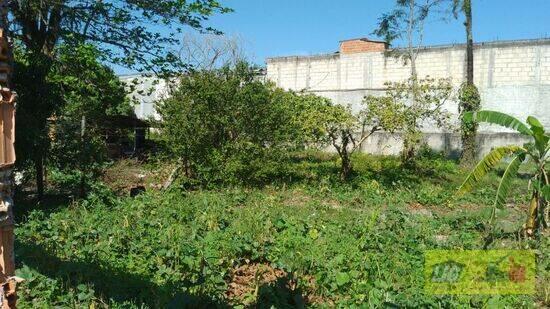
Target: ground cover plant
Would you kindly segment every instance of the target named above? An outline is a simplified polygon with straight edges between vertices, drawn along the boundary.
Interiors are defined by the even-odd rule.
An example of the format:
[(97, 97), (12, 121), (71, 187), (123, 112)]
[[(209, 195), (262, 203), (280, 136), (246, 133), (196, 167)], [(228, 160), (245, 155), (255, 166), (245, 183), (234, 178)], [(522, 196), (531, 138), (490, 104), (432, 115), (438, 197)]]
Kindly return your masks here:
[(535, 296), (436, 296), (427, 294), (423, 288), (423, 252), (427, 249), (478, 249), (484, 245), (484, 219), (490, 214), (501, 168), (482, 181), (481, 189), (457, 199), (452, 199), (465, 173), (455, 162), (431, 155), (417, 159), (414, 168), (403, 167), (400, 158), (359, 155), (353, 157), (356, 175), (346, 183), (339, 181), (339, 163), (333, 155), (324, 153), (303, 153), (295, 156), (291, 167), (294, 177), (277, 180), (264, 187), (233, 186), (191, 191), (175, 186), (167, 191), (150, 190), (134, 199), (114, 196), (108, 189), (96, 189), (87, 200), (73, 203), (62, 202), (25, 213), (18, 213), (17, 244), (18, 275), (26, 279), (19, 290), (19, 304), (22, 308), (73, 307), (151, 308), (244, 307), (276, 308), (313, 307), (455, 307), (524, 308), (549, 306), (549, 237), (537, 242), (517, 236), (526, 217), (526, 179), (513, 179), (509, 202), (514, 205), (498, 210), (497, 236), (490, 248), (533, 248), (537, 254), (539, 286)]

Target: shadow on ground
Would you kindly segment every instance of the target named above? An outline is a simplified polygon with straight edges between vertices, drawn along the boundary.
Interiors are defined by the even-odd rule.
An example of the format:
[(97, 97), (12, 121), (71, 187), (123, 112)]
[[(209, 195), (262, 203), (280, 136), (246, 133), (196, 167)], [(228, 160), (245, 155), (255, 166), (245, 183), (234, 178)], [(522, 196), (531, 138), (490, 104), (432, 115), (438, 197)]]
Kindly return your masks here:
[[(152, 283), (148, 278), (124, 272), (114, 268), (94, 262), (78, 261), (68, 261), (60, 259), (37, 245), (25, 242), (16, 242), (16, 259), (18, 268), (25, 265), (50, 278), (62, 281), (65, 289), (71, 289), (76, 290), (80, 284), (92, 285), (96, 297), (104, 300), (108, 299), (115, 303), (132, 304), (139, 308), (231, 308), (230, 304), (208, 295), (193, 295), (183, 292), (184, 288), (191, 285), (184, 282), (176, 286), (169, 284), (161, 286)], [(294, 281), (289, 275), (276, 280), (275, 282), (265, 283), (259, 286), (256, 299), (247, 308), (304, 308), (306, 303), (301, 290), (294, 287)]]
[(76, 289), (79, 284), (92, 284), (97, 298), (110, 299), (117, 303), (131, 303), (140, 308), (148, 307), (153, 308), (228, 308), (228, 304), (218, 301), (207, 295), (192, 295), (181, 292), (183, 287), (168, 285), (160, 286), (153, 283), (145, 277), (129, 274), (105, 265), (101, 265), (97, 263), (81, 261), (64, 261), (46, 251), (41, 247), (34, 244), (22, 242), (16, 242), (16, 259), (19, 268), (24, 264), (51, 278), (63, 281), (66, 288)]

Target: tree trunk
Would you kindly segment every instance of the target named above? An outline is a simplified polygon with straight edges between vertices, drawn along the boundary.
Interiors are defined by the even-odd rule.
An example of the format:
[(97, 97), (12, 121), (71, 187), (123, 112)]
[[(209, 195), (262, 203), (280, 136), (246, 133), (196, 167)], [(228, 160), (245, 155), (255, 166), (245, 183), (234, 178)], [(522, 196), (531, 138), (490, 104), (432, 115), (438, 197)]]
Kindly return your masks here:
[[(474, 62), (473, 41), (472, 18), (472, 5), (471, 0), (463, 0), (463, 10), (465, 17), (465, 26), (467, 42), (466, 47), (466, 83), (463, 89), (471, 92), (474, 87)], [(472, 125), (464, 126), (461, 133), (462, 147), (461, 164), (468, 166), (474, 164), (476, 157), (476, 141), (477, 125), (473, 124)], [(479, 107), (479, 103), (475, 104), (477, 102), (460, 102), (461, 117), (464, 113), (477, 110)], [(468, 100), (472, 100), (472, 98), (468, 96), (464, 96)], [(477, 88), (475, 92), (477, 93)]]
[(340, 175), (342, 181), (345, 181), (349, 179), (352, 173), (353, 169), (351, 159), (350, 157), (351, 155), (348, 150), (348, 146), (350, 142), (350, 138), (349, 138), (348, 134), (344, 133), (341, 138), (342, 138), (342, 146), (339, 152), (340, 157), (342, 162), (341, 163), (341, 171)]
[(0, 135), (0, 142), (3, 146), (1, 150), (0, 158), (0, 306), (3, 308), (16, 308), (16, 285), (19, 281), (15, 276), (14, 247), (13, 190), (13, 167), (15, 160), (15, 155), (13, 146), (15, 125), (15, 106), (16, 94), (11, 90), (12, 84), (11, 78), (13, 70), (13, 56), (11, 47), (11, 43), (8, 39), (8, 9), (9, 1), (5, 0), (0, 0), (0, 88), (1, 98), (0, 103), (2, 126), (2, 132)]
[[(409, 59), (411, 68), (410, 75), (409, 84), (411, 92), (411, 100), (410, 105), (414, 108), (418, 101), (418, 76), (416, 62), (417, 52), (414, 45), (415, 22), (416, 16), (415, 12), (416, 0), (409, 0), (409, 16), (407, 34)], [(407, 164), (414, 156), (417, 145), (408, 139), (411, 139), (407, 135), (409, 130), (406, 129), (403, 138), (402, 161)], [(413, 119), (413, 123), (408, 124), (413, 128), (417, 127), (416, 119)]]
[(416, 52), (414, 46), (414, 34), (415, 12), (415, 0), (409, 0), (409, 16), (407, 34), (409, 59), (411, 64), (411, 79), (414, 84), (417, 80), (416, 59)]
[(538, 215), (540, 200), (539, 193), (535, 190), (532, 195), (532, 198), (531, 198), (529, 210), (528, 217), (526, 225), (526, 231), (529, 236), (532, 236), (537, 227)]
[(341, 170), (341, 180), (344, 181), (345, 181), (349, 179), (353, 171), (353, 169), (351, 161), (348, 155), (340, 157), (342, 161)]
[(468, 84), (473, 85), (474, 83), (474, 64), (473, 43), (472, 20), (472, 9), (471, 0), (464, 0), (464, 13), (466, 18), (465, 25), (467, 40), (467, 53), (466, 57), (467, 69), (466, 79)]
[(43, 158), (41, 155), (39, 158), (35, 158), (34, 162), (35, 166), (36, 182), (36, 191), (38, 200), (40, 201), (43, 199), (44, 193), (44, 169)]

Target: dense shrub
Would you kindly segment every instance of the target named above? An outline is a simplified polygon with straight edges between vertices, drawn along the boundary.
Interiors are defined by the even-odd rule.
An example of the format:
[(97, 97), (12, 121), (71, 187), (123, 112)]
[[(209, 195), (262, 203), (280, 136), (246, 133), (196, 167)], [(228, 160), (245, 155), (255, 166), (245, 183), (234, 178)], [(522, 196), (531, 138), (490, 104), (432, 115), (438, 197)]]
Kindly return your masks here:
[(234, 67), (227, 67), (217, 70), (193, 72), (183, 77), (169, 99), (164, 100), (158, 104), (158, 110), (163, 119), (162, 131), (171, 146), (172, 153), (182, 161), (182, 173), (189, 178), (194, 178), (204, 184), (250, 182), (261, 182), (278, 173), (284, 173), (284, 162), (289, 151), (299, 146), (299, 128), (295, 118), (296, 108), (293, 103), (298, 95), (288, 93), (257, 80), (254, 68), (245, 63), (240, 63)]

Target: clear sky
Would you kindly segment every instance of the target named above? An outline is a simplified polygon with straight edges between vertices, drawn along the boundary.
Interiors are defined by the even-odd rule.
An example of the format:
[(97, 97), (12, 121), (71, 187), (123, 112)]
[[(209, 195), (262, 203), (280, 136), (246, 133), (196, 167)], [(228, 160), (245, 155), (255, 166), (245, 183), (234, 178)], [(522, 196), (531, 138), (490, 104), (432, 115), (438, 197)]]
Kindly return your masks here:
[[(336, 51), (340, 40), (351, 38), (369, 36), (375, 28), (378, 18), (393, 7), (395, 0), (219, 0), (224, 4), (234, 9), (234, 13), (212, 17), (208, 24), (229, 34), (238, 35), (243, 39), (253, 61), (259, 64), (264, 64), (265, 58), (271, 56), (319, 54)], [(474, 24), (474, 38), (476, 42), (498, 40), (543, 38), (550, 36), (550, 0), (473, 0)], [(461, 20), (450, 19), (449, 21), (432, 21), (426, 26), (425, 45), (446, 44), (463, 42), (465, 37)]]

